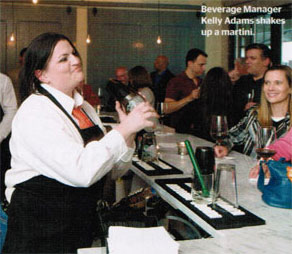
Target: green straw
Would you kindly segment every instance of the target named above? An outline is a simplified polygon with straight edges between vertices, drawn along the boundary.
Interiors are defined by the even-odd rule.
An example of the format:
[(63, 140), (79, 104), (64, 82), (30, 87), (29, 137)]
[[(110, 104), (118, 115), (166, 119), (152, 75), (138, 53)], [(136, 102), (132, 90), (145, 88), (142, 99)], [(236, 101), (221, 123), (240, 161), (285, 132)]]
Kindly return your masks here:
[(202, 188), (202, 193), (204, 197), (208, 197), (209, 196), (209, 192), (206, 188), (204, 181), (201, 174), (200, 169), (194, 154), (191, 144), (189, 140), (185, 140), (186, 149), (187, 149), (190, 159), (193, 165), (195, 171), (197, 175)]

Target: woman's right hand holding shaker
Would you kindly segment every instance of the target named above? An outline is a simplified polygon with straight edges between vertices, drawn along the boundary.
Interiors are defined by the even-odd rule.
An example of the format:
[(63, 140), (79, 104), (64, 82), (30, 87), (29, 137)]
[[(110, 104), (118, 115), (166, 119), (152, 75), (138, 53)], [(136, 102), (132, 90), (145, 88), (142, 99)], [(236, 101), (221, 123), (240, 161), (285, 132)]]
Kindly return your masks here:
[(122, 108), (119, 102), (117, 102), (116, 105), (116, 109), (118, 113), (120, 121), (120, 123), (115, 129), (121, 133), (121, 134), (125, 139), (126, 140), (132, 135), (147, 127), (154, 127), (155, 123), (150, 120), (154, 118), (159, 118), (159, 116), (156, 112), (154, 108), (147, 102), (145, 102), (141, 103), (134, 108), (130, 113), (126, 114), (124, 110)]

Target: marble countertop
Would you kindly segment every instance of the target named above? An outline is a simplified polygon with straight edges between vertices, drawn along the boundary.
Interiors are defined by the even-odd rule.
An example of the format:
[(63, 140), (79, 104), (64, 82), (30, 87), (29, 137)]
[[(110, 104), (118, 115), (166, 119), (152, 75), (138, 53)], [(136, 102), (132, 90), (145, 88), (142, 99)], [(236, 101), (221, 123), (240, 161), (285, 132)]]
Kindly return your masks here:
[[(209, 238), (194, 240), (180, 241), (180, 254), (207, 254), (212, 253), (221, 254), (267, 254), (272, 254), (277, 253), (286, 254), (291, 253), (292, 247), (292, 210), (271, 207), (264, 203), (261, 198), (261, 192), (257, 189), (256, 182), (250, 182), (248, 176), (250, 168), (256, 164), (256, 160), (236, 152), (231, 152), (226, 159), (216, 159), (216, 163), (232, 163), (236, 165), (236, 170), (239, 200), (239, 205), (243, 207), (266, 221), (266, 225), (220, 230), (216, 230), (201, 219), (186, 207), (182, 204), (178, 204), (178, 201), (153, 181), (158, 178), (164, 178), (167, 176), (151, 177), (147, 176), (139, 170), (134, 168), (133, 171), (145, 181), (154, 187), (161, 196), (174, 207), (181, 210), (190, 218), (206, 231), (213, 236)], [(180, 169), (184, 170), (184, 174), (188, 176), (192, 173), (193, 168), (188, 155), (182, 156), (178, 155), (177, 151), (176, 142), (190, 140), (194, 150), (198, 146), (213, 146), (214, 144), (192, 136), (180, 134), (166, 135), (157, 135), (157, 141), (160, 145), (161, 158), (172, 164)], [(90, 248), (77, 251), (80, 254), (89, 254), (106, 253), (105, 248)], [(170, 174), (167, 178), (178, 177)]]
[[(290, 253), (292, 248), (292, 210), (271, 207), (264, 203), (261, 198), (261, 192), (257, 189), (256, 182), (249, 181), (248, 177), (249, 171), (257, 162), (253, 159), (237, 152), (232, 151), (225, 159), (216, 159), (216, 163), (231, 163), (236, 165), (236, 170), (239, 201), (239, 205), (243, 207), (266, 221), (266, 225), (246, 227), (233, 229), (217, 230), (203, 222), (197, 221), (201, 219), (194, 217), (188, 209), (181, 206), (178, 207), (177, 202), (170, 197), (164, 190), (155, 184), (154, 179), (159, 178), (146, 176), (142, 173), (134, 171), (148, 183), (154, 187), (159, 189), (159, 193), (165, 197), (167, 201), (174, 202), (171, 205), (181, 210), (192, 219), (197, 220), (196, 223), (212, 235), (214, 238), (184, 241), (180, 241), (181, 249), (181, 253), (222, 253), (226, 254), (243, 253)], [(181, 141), (189, 140), (195, 150), (197, 146), (213, 146), (214, 144), (190, 135), (178, 134), (172, 135), (163, 135), (157, 136), (157, 140), (158, 144), (163, 144), (160, 148), (161, 152), (161, 158), (179, 168), (184, 170), (184, 174), (191, 175), (193, 168), (188, 155), (182, 156), (178, 155), (177, 148), (174, 144)], [(174, 176), (166, 176), (169, 178)]]

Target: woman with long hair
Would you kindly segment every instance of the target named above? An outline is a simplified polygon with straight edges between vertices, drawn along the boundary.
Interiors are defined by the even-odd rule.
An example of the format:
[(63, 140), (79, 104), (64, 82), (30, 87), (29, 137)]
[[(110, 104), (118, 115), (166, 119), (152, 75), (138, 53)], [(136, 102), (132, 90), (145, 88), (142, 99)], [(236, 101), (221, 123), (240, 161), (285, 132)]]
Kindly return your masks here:
[(223, 68), (219, 67), (214, 67), (208, 71), (202, 83), (200, 93), (200, 105), (202, 113), (200, 114), (201, 118), (201, 126), (200, 131), (198, 134), (200, 137), (208, 140), (212, 140), (209, 133), (212, 115), (225, 115), (227, 118), (229, 128), (233, 126), (232, 111), (232, 84), (228, 74)]
[(66, 36), (54, 33), (46, 33), (40, 35), (32, 41), (26, 52), (25, 63), (20, 77), (23, 101), (13, 121), (10, 147), (12, 155), (11, 168), (6, 174), (6, 196), (9, 203), (8, 212), (9, 218), (7, 236), (2, 253), (76, 253), (78, 248), (90, 247), (93, 240), (93, 230), (97, 200), (101, 198), (103, 183), (102, 179), (112, 168), (123, 169), (129, 168), (133, 152), (135, 133), (146, 127), (152, 127), (153, 123), (148, 118), (158, 117), (154, 109), (147, 103), (141, 103), (128, 115), (123, 111), (120, 104), (116, 102), (116, 108), (121, 122), (111, 131), (107, 133), (93, 107), (83, 99), (76, 89), (84, 79), (81, 60), (76, 48)]
[(246, 154), (256, 158), (255, 143), (256, 134), (260, 126), (274, 126), (276, 129), (276, 134), (277, 138), (282, 137), (288, 130), (291, 126), (290, 118), (292, 113), (292, 104), (291, 100), (292, 92), (292, 71), (290, 67), (282, 65), (274, 66), (267, 70), (264, 76), (264, 83), (262, 87), (260, 104), (258, 107), (254, 107), (249, 110), (244, 118), (235, 126), (229, 130), (227, 144), (226, 146), (215, 146), (215, 153), (217, 157), (221, 157), (226, 156), (231, 148), (235, 145), (244, 144), (243, 152)]
[(148, 102), (153, 106), (154, 106), (155, 102), (155, 97), (152, 89), (152, 81), (150, 75), (146, 69), (142, 66), (136, 66), (131, 69), (130, 69), (128, 73), (130, 86), (137, 92), (138, 92), (143, 95)]

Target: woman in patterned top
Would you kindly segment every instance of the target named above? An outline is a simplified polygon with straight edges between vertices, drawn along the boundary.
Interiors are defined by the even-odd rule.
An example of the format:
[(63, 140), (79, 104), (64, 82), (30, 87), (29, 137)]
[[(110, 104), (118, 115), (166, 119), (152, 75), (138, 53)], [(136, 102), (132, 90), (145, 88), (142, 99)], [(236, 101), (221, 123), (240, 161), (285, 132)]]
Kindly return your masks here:
[(274, 66), (267, 70), (264, 76), (264, 83), (262, 89), (260, 106), (254, 107), (249, 110), (244, 118), (235, 126), (229, 130), (225, 146), (215, 146), (215, 155), (218, 157), (222, 157), (226, 156), (233, 146), (244, 144), (243, 153), (252, 157), (256, 158), (255, 145), (255, 140), (256, 134), (260, 126), (269, 126), (273, 125), (276, 129), (276, 135), (278, 139), (285, 134), (291, 126), (290, 117), (292, 113), (292, 104), (291, 100), (292, 92), (292, 71), (290, 67), (282, 65)]

